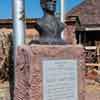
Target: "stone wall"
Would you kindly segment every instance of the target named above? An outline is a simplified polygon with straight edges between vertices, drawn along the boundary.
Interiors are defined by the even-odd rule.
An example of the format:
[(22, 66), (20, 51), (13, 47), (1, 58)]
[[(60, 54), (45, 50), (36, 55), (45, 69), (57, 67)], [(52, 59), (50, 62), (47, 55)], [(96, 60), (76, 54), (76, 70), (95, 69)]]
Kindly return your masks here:
[(9, 76), (8, 77), (9, 71), (11, 69), (8, 69), (12, 66), (11, 63), (11, 57), (13, 53), (12, 51), (11, 51), (13, 47), (12, 40), (12, 35), (9, 31), (8, 33), (4, 32), (0, 32), (0, 80), (8, 80)]
[[(34, 28), (34, 25), (33, 28), (27, 28), (25, 31), (26, 34), (25, 35), (26, 38), (25, 39), (26, 43), (28, 43), (33, 39), (39, 37), (39, 32), (35, 30), (37, 29)], [(5, 25), (1, 28), (0, 27), (0, 32), (3, 33), (13, 33), (13, 29), (11, 28), (6, 28)]]
[(12, 33), (9, 29), (5, 31), (5, 29), (1, 29), (3, 30), (0, 30), (0, 100), (6, 100), (4, 99), (11, 100), (13, 100), (9, 98), (11, 97), (12, 98), (13, 91), (14, 81), (14, 73), (13, 58), (13, 42)]

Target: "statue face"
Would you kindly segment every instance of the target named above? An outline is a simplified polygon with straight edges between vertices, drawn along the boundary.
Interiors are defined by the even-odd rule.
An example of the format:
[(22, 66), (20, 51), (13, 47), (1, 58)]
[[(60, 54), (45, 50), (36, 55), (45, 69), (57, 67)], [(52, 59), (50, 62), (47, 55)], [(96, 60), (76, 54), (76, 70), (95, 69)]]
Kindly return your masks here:
[(48, 1), (47, 3), (47, 7), (48, 11), (53, 12), (55, 12), (56, 8), (56, 3), (53, 1)]
[(56, 0), (48, 0), (44, 3), (41, 3), (42, 7), (45, 11), (48, 11), (54, 13), (56, 9)]

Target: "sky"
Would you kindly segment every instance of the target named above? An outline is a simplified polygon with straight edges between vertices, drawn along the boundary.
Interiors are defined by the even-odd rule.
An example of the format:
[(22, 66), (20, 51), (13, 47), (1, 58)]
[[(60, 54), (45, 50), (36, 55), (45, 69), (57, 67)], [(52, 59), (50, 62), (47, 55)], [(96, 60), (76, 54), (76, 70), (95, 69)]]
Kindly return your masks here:
[[(43, 12), (40, 6), (40, 0), (24, 0), (25, 2), (25, 14), (27, 18), (39, 18), (43, 16)], [(0, 0), (0, 19), (12, 18), (12, 0)], [(65, 6), (64, 11), (66, 12), (73, 8), (74, 7), (82, 2), (84, 0), (65, 0)], [(60, 10), (60, 0), (57, 0), (57, 9), (56, 9), (58, 13)]]

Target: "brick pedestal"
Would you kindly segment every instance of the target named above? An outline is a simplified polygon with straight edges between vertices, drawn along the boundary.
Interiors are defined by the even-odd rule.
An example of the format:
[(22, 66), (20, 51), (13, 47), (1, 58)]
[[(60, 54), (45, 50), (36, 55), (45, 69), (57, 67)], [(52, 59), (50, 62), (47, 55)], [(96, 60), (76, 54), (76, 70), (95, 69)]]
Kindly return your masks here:
[(34, 45), (30, 46), (22, 46), (17, 49), (16, 58), (15, 78), (15, 95), (14, 100), (43, 100), (43, 80), (42, 73), (43, 75), (42, 68), (42, 61), (44, 58), (47, 59), (74, 59), (72, 60), (76, 59), (78, 62), (78, 71), (79, 93), (79, 100), (84, 100), (84, 84), (83, 75), (84, 73), (82, 69), (83, 69), (84, 65), (84, 58), (83, 53), (84, 51), (82, 47), (81, 46), (77, 46), (59, 45)]

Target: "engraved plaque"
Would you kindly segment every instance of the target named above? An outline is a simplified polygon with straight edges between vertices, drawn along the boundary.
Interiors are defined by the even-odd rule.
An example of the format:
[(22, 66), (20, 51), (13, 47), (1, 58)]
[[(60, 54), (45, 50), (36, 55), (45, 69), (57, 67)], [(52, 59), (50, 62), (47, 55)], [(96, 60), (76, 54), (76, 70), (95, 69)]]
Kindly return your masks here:
[(78, 71), (77, 60), (69, 60), (65, 59), (67, 60), (43, 60), (42, 64), (43, 62), (43, 100), (78, 100)]

